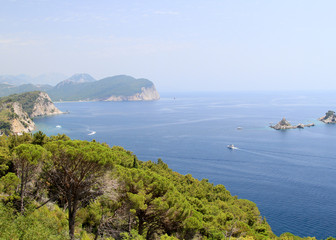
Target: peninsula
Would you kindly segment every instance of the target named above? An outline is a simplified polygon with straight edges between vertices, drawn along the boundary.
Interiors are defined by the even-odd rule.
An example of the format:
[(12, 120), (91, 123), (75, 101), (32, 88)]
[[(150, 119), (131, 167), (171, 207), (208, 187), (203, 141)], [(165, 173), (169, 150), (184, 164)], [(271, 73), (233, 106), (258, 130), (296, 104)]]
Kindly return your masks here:
[(27, 84), (16, 86), (0, 80), (0, 96), (6, 96), (12, 94), (16, 94), (31, 91), (44, 91), (49, 95), (52, 101), (151, 101), (160, 99), (160, 96), (154, 85), (150, 80), (142, 78), (137, 79), (126, 75), (118, 75), (97, 80), (88, 74), (83, 73), (79, 74), (76, 74), (58, 83), (56, 86)]
[(20, 134), (23, 132), (30, 132), (35, 129), (35, 125), (32, 119), (39, 116), (46, 116), (60, 114), (64, 113), (57, 108), (55, 106), (48, 95), (46, 93), (38, 91), (28, 92), (21, 94), (15, 94), (5, 97), (0, 98), (0, 132), (8, 134), (9, 133)]
[(284, 118), (275, 125), (271, 125), (270, 127), (277, 130), (294, 129), (299, 128), (310, 127), (316, 125), (313, 123), (309, 124), (305, 124), (307, 125), (301, 123), (297, 125), (292, 125)]
[(336, 122), (336, 116), (334, 111), (330, 110), (325, 114), (326, 115), (318, 119), (321, 121), (328, 124), (335, 124)]

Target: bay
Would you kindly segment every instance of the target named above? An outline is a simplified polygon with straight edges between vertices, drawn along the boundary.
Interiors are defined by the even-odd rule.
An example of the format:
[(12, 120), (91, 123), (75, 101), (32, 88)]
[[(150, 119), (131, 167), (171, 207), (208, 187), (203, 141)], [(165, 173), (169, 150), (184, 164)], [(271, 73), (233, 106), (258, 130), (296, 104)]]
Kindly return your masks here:
[[(71, 102), (55, 103), (59, 109), (71, 113), (50, 117), (36, 118), (37, 129), (49, 135), (64, 133), (74, 139), (89, 140), (93, 139), (113, 145), (119, 145), (136, 154), (141, 161), (156, 161), (159, 157), (174, 170), (182, 174), (190, 173), (198, 179), (206, 178), (215, 184), (223, 184), (233, 195), (250, 200), (256, 203), (262, 215), (266, 218), (275, 234), (279, 235), (285, 231), (301, 236), (315, 236), (319, 239), (336, 235), (336, 183), (335, 179), (336, 175), (336, 125), (327, 125), (316, 120), (328, 111), (336, 109), (335, 92), (256, 92), (252, 93), (242, 92), (233, 93), (164, 93), (159, 101), (151, 102)], [(270, 123), (276, 124), (284, 116), (293, 124), (304, 123), (316, 123), (315, 127), (280, 131), (269, 128)], [(239, 149), (231, 150), (226, 147), (229, 143), (236, 145)]]

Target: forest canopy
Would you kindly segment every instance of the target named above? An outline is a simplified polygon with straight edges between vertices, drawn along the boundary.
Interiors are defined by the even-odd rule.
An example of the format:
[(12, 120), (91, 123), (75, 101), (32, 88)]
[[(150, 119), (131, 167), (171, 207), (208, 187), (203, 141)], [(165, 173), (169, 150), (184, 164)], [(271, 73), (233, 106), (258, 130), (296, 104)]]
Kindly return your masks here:
[[(41, 132), (33, 134), (0, 136), (0, 239), (284, 239), (303, 239), (286, 232), (279, 237), (274, 234), (265, 218), (261, 217), (258, 208), (253, 202), (233, 196), (223, 185), (214, 185), (206, 179), (198, 180), (189, 175), (182, 175), (173, 171), (160, 158), (156, 161), (141, 161), (131, 152), (119, 146), (111, 147), (104, 143), (72, 140), (65, 135), (47, 136)], [(308, 237), (304, 239), (316, 239)]]

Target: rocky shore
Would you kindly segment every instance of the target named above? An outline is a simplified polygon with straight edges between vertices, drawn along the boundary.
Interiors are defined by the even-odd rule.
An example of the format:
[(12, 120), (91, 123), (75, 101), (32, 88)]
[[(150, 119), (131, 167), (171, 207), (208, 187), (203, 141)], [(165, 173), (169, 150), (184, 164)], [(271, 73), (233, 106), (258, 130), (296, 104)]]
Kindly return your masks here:
[(300, 128), (302, 129), (306, 127), (311, 127), (315, 125), (314, 123), (308, 124), (303, 124), (301, 123), (297, 125), (292, 125), (284, 118), (275, 125), (271, 125), (270, 127), (277, 130), (293, 129)]
[(317, 120), (319, 120), (325, 123), (330, 124), (335, 124), (336, 122), (336, 116), (334, 111), (329, 110), (325, 115), (325, 116), (322, 117)]

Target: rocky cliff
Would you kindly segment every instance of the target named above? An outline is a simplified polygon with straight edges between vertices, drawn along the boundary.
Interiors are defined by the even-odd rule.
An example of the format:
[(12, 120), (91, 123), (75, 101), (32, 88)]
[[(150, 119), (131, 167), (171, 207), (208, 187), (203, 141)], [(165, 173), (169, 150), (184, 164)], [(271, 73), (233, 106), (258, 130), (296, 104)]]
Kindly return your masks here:
[(10, 121), (11, 125), (11, 131), (16, 134), (24, 132), (30, 132), (35, 129), (35, 124), (25, 111), (23, 109), (21, 104), (17, 102), (14, 102), (12, 105), (14, 112), (17, 115)]
[(47, 93), (42, 92), (41, 91), (38, 97), (35, 102), (34, 106), (33, 111), (29, 116), (33, 118), (39, 116), (45, 116), (61, 114), (64, 113), (55, 107), (55, 106), (48, 95)]
[(106, 101), (148, 101), (159, 100), (160, 98), (160, 96), (156, 89), (154, 85), (150, 86), (152, 87), (142, 87), (140, 93), (137, 93), (131, 96), (119, 96), (113, 95), (105, 99), (101, 99), (99, 100)]
[(49, 97), (46, 93), (42, 92), (34, 91), (36, 92), (29, 92), (21, 94), (17, 94), (11, 95), (7, 97), (0, 98), (0, 132), (9, 134), (10, 133), (19, 134), (23, 132), (30, 132), (36, 128), (32, 118), (39, 116), (45, 116), (59, 114), (63, 113), (58, 109), (56, 108)]

